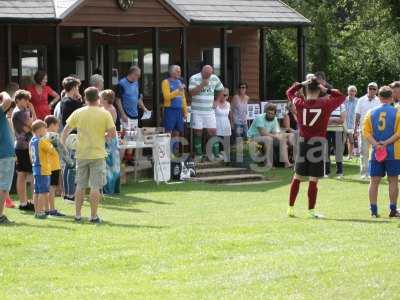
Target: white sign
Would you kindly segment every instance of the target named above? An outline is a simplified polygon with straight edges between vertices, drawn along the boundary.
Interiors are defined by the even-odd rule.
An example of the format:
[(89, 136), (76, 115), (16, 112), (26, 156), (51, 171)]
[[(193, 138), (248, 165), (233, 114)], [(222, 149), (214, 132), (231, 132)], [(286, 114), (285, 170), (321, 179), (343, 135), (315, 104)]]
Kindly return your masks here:
[(259, 114), (260, 116), (260, 105), (258, 104), (247, 104), (247, 120), (254, 120)]

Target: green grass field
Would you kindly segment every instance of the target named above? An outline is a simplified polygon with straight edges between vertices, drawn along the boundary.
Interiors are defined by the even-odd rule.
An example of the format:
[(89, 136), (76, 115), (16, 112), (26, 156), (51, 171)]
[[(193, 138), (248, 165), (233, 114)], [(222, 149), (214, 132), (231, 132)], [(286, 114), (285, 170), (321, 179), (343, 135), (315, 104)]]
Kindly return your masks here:
[(290, 174), (287, 170), (274, 170), (270, 175), (271, 183), (259, 186), (231, 186), (192, 184), (174, 184), (157, 186), (151, 183), (143, 183), (126, 187), (120, 198), (105, 198), (99, 211), (105, 221), (103, 225), (75, 224), (72, 218), (74, 208), (59, 201), (59, 209), (72, 217), (40, 221), (17, 210), (7, 210), (7, 215), (17, 223), (13, 226), (0, 227), (0, 299), (398, 299), (400, 266), (398, 255), (399, 245), (400, 220), (387, 219), (387, 185), (382, 186), (380, 198), (380, 212), (385, 216), (378, 220), (370, 220), (367, 193), (367, 183), (358, 181), (356, 165), (346, 165), (347, 177), (341, 181), (329, 179), (321, 181), (317, 209), (327, 217), (324, 221), (306, 219), (306, 185), (302, 186), (297, 205), (298, 218), (288, 220), (286, 213)]

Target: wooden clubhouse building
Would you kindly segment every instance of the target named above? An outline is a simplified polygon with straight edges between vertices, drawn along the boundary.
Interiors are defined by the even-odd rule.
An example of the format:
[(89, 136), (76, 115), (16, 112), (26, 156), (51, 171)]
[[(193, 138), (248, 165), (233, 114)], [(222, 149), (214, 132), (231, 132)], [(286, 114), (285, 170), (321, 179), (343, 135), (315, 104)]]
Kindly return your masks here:
[(189, 76), (199, 71), (202, 63), (213, 64), (216, 73), (231, 90), (236, 88), (241, 79), (249, 83), (249, 96), (256, 100), (266, 100), (266, 36), (268, 28), (285, 27), (297, 28), (298, 58), (298, 76), (301, 80), (305, 74), (305, 48), (304, 27), (310, 25), (310, 21), (279, 0), (0, 0), (0, 35), (3, 45), (0, 49), (0, 89), (4, 90), (10, 82), (18, 82), (22, 87), (31, 82), (33, 74), (39, 69), (47, 69), (50, 85), (59, 92), (62, 78), (71, 74), (77, 74), (86, 85), (91, 75), (97, 72), (105, 76), (105, 88), (112, 88), (127, 71), (132, 64), (137, 64), (142, 68), (141, 89), (147, 106), (155, 111), (153, 123), (160, 124), (161, 104), (160, 86), (167, 73), (169, 63), (182, 65), (183, 77), (187, 80)]

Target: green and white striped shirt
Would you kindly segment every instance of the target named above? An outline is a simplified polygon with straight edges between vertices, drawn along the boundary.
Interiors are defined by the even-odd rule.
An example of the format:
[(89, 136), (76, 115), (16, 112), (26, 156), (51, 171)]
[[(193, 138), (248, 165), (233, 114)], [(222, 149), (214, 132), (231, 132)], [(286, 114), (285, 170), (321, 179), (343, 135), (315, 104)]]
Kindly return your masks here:
[[(213, 105), (215, 96), (215, 91), (219, 92), (223, 90), (224, 87), (219, 78), (213, 73), (209, 79), (209, 84), (201, 90), (201, 92), (195, 96), (192, 96), (191, 112), (201, 114), (207, 114), (214, 113), (213, 109)], [(201, 73), (199, 73), (192, 76), (189, 81), (189, 91), (195, 88), (201, 84), (203, 80)]]

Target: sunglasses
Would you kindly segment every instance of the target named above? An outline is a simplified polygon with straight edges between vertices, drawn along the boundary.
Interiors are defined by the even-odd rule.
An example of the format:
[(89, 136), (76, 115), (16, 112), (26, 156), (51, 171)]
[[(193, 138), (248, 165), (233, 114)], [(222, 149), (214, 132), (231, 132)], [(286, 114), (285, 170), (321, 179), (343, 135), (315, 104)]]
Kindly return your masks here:
[(240, 89), (247, 89), (247, 87), (245, 86), (241, 86)]
[(369, 90), (375, 90), (376, 92), (377, 89), (373, 87), (369, 87)]

